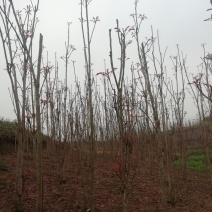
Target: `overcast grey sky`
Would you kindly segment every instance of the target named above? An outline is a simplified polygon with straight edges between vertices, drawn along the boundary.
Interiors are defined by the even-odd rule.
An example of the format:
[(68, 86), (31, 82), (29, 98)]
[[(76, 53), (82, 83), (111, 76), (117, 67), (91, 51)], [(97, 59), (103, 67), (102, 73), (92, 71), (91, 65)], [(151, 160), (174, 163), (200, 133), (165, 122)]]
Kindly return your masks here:
[[(198, 72), (196, 67), (201, 61), (202, 51), (201, 44), (206, 43), (206, 52), (212, 52), (212, 22), (204, 22), (204, 20), (210, 17), (211, 13), (206, 11), (210, 6), (210, 0), (140, 0), (138, 6), (138, 12), (146, 15), (148, 19), (143, 23), (142, 30), (142, 38), (151, 36), (151, 25), (155, 31), (159, 30), (161, 45), (163, 51), (168, 46), (166, 62), (169, 64), (169, 56), (176, 54), (176, 44), (179, 44), (181, 49), (187, 57), (187, 64), (189, 72)], [(71, 43), (76, 47), (77, 51), (73, 53), (72, 60), (76, 60), (77, 73), (79, 77), (84, 76), (82, 67), (84, 63), (83, 60), (82, 39), (80, 25), (78, 18), (80, 18), (80, 11), (79, 0), (40, 0), (40, 9), (38, 15), (40, 21), (37, 30), (37, 34), (42, 33), (44, 37), (44, 45), (49, 53), (50, 60), (54, 58), (54, 53), (57, 52), (58, 57), (64, 55), (65, 50), (64, 45), (67, 35), (67, 22), (72, 22), (71, 29)], [(93, 68), (95, 73), (99, 72), (104, 70), (104, 59), (109, 60), (108, 56), (109, 48), (108, 29), (116, 27), (116, 19), (119, 19), (120, 25), (124, 27), (134, 25), (130, 16), (134, 11), (134, 0), (93, 0), (90, 6), (90, 17), (99, 16), (100, 20), (96, 28), (93, 39), (92, 48)], [(15, 115), (13, 109), (8, 90), (10, 86), (9, 78), (4, 70), (5, 64), (1, 47), (0, 50), (0, 96), (1, 100), (0, 109), (0, 116), (7, 118), (14, 119)], [(14, 2), (18, 9), (22, 8), (30, 2), (29, 0), (16, 0)], [(192, 102), (186, 102), (189, 112), (189, 117), (195, 117), (195, 109), (191, 111)], [(61, 63), (60, 74), (62, 80), (64, 75), (63, 64)], [(136, 51), (135, 55), (131, 54), (127, 56), (132, 60), (136, 61)], [(68, 77), (72, 78), (71, 72)], [(114, 39), (116, 37), (114, 31)]]

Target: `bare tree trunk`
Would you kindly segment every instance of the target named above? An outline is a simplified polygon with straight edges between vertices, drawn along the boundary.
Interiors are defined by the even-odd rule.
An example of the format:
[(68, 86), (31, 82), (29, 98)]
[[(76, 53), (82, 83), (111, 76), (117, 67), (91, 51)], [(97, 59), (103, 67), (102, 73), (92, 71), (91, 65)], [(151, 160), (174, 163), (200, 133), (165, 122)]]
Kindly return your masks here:
[(17, 163), (16, 174), (15, 189), (16, 187), (15, 196), (15, 207), (17, 212), (22, 212), (23, 210), (22, 200), (23, 190), (23, 180), (22, 176), (23, 172), (23, 147), (22, 134), (21, 129), (19, 129), (18, 136), (18, 148)]
[(37, 169), (37, 194), (36, 211), (38, 212), (42, 212), (43, 210), (43, 186), (42, 167), (42, 143), (41, 124), (40, 104), (40, 79), (41, 61), (43, 45), (43, 37), (40, 33), (39, 50), (38, 60), (37, 71), (37, 77), (35, 80), (35, 90), (36, 110), (36, 118), (37, 128), (36, 132), (37, 144), (37, 157), (36, 161)]

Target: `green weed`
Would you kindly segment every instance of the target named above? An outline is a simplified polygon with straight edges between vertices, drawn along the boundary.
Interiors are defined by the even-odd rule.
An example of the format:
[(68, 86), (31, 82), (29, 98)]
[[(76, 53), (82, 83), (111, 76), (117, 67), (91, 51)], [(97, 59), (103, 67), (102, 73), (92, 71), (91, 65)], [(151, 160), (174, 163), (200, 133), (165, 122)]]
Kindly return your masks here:
[[(212, 167), (208, 167), (207, 165), (207, 161), (203, 150), (199, 149), (201, 150), (197, 150), (189, 151), (187, 155), (186, 162), (186, 166), (187, 170), (189, 170), (195, 172), (206, 172), (210, 170), (208, 169), (212, 169)], [(173, 162), (173, 166), (176, 168), (180, 168), (182, 167), (181, 160), (176, 160)], [(212, 151), (210, 151), (209, 154), (210, 161), (212, 161)]]

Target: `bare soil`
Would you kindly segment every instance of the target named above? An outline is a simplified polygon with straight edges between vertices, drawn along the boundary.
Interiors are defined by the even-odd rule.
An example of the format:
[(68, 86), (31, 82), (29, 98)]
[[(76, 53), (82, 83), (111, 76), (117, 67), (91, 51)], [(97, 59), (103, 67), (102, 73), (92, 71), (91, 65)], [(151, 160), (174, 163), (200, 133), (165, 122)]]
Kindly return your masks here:
[[(87, 176), (85, 165), (82, 171), (79, 168), (79, 159), (76, 153), (70, 152), (70, 156), (66, 158), (67, 162), (66, 170), (65, 174), (66, 178), (65, 182), (61, 183), (60, 172), (60, 166), (58, 158), (51, 156), (47, 157), (45, 150), (43, 153), (43, 169), (44, 191), (44, 211), (55, 212), (69, 212), (86, 211), (82, 186), (86, 184), (85, 180)], [(167, 195), (167, 211), (196, 212), (212, 212), (212, 185), (209, 173), (195, 173), (187, 171), (187, 175), (186, 180), (182, 178), (181, 170), (172, 169), (172, 175), (174, 190), (174, 199), (170, 200)], [(117, 212), (122, 211), (122, 195), (121, 182), (114, 172), (113, 167), (115, 159), (108, 154), (104, 155), (100, 153), (96, 155), (96, 161), (95, 196), (96, 211), (105, 212)], [(130, 198), (130, 211), (135, 212), (153, 212), (162, 211), (160, 188), (159, 173), (156, 162), (151, 164), (151, 169), (145, 161), (140, 160), (138, 169), (136, 173)], [(6, 212), (14, 211), (14, 205), (13, 201), (15, 188), (16, 153), (13, 145), (3, 158), (3, 164), (5, 165), (0, 167), (0, 212)], [(29, 212), (35, 211), (36, 201), (36, 171), (35, 160), (32, 153), (25, 155), (24, 174), (24, 195), (23, 199), (24, 207), (24, 211)], [(166, 186), (168, 192), (168, 183)]]

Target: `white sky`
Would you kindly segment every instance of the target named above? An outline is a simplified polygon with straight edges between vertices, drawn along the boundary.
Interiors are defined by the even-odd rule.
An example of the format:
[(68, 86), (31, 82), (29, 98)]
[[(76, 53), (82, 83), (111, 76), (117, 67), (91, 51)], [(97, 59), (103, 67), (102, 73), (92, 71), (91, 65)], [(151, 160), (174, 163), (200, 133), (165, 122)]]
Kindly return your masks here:
[[(193, 73), (198, 72), (196, 67), (201, 61), (202, 51), (201, 44), (206, 43), (206, 52), (212, 52), (212, 22), (202, 21), (210, 17), (212, 12), (206, 12), (210, 7), (210, 0), (140, 0), (138, 6), (138, 12), (147, 16), (147, 18), (143, 24), (142, 29), (142, 37), (149, 37), (151, 32), (151, 24), (155, 31), (159, 30), (161, 45), (163, 51), (167, 45), (168, 49), (166, 60), (168, 65), (170, 62), (169, 56), (176, 55), (176, 44), (179, 44), (181, 49), (187, 57), (187, 64), (189, 71)], [(64, 43), (67, 38), (67, 21), (72, 22), (71, 29), (71, 43), (77, 48), (70, 60), (76, 60), (77, 73), (79, 77), (84, 77), (83, 60), (82, 39), (80, 25), (78, 18), (80, 18), (80, 9), (79, 0), (40, 0), (40, 9), (38, 16), (40, 21), (37, 29), (37, 33), (42, 33), (44, 37), (44, 45), (49, 53), (50, 60), (54, 63), (54, 53), (57, 52), (58, 57), (64, 55), (65, 47)], [(116, 19), (119, 19), (120, 27), (132, 26), (133, 24), (130, 14), (134, 13), (134, 0), (93, 0), (90, 6), (90, 17), (99, 16), (100, 20), (98, 23), (94, 34), (92, 46), (92, 53), (94, 74), (104, 70), (104, 59), (109, 62), (109, 48), (108, 29), (116, 27)], [(0, 99), (0, 117), (14, 119), (15, 117), (11, 101), (9, 96), (8, 87), (10, 87), (9, 77), (4, 69), (5, 65), (2, 49), (0, 47)], [(193, 101), (186, 101), (186, 109), (189, 109), (188, 114), (189, 118), (195, 118), (196, 112), (193, 108)], [(30, 2), (29, 0), (15, 0), (14, 3), (20, 9)], [(62, 62), (60, 65), (60, 74), (62, 80), (65, 77)], [(127, 56), (132, 60), (136, 61), (136, 51)], [(113, 38), (115, 44), (116, 39), (116, 35), (114, 31)], [(74, 76), (69, 72), (70, 79)]]

